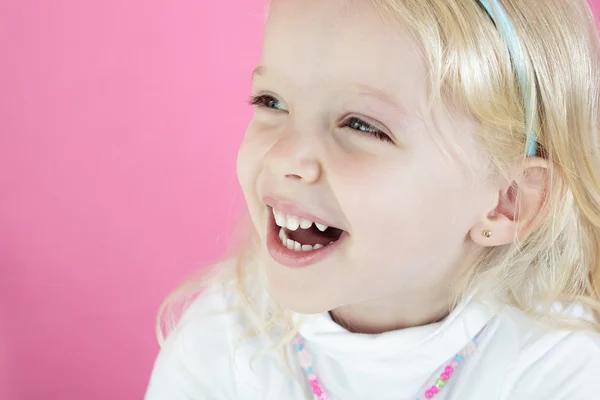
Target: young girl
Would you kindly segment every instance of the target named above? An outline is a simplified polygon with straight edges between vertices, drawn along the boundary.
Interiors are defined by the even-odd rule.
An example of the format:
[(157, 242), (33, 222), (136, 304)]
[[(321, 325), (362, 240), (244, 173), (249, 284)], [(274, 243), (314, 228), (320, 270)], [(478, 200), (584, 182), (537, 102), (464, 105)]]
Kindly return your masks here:
[(584, 0), (274, 0), (269, 7), (262, 57), (253, 75), (252, 101), (256, 109), (239, 154), (238, 173), (252, 224), (240, 253), (215, 267), (216, 274), (185, 285), (168, 300), (168, 305), (200, 291), (168, 336), (156, 361), (146, 400), (218, 399), (269, 400), (441, 399), (451, 400), (600, 399), (600, 325), (597, 318), (600, 310), (600, 45), (592, 14)]

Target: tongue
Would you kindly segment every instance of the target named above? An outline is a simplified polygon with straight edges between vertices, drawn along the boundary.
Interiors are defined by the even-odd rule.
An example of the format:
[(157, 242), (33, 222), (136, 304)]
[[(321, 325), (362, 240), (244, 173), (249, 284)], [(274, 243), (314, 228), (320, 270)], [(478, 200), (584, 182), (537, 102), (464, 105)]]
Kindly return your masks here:
[(299, 229), (295, 231), (291, 231), (286, 229), (286, 233), (287, 237), (303, 245), (313, 245), (320, 244), (326, 246), (337, 239), (330, 237), (316, 229), (310, 228), (312, 229)]

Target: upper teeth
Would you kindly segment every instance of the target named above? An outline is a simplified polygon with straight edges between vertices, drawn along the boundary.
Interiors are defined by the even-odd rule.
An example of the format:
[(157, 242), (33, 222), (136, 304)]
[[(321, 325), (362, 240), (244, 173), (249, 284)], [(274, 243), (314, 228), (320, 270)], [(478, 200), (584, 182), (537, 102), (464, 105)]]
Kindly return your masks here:
[(303, 229), (309, 229), (314, 223), (317, 228), (323, 233), (328, 227), (328, 226), (318, 223), (311, 221), (307, 219), (285, 214), (282, 212), (273, 208), (273, 214), (275, 218), (276, 224), (280, 227), (286, 228), (292, 231), (296, 231), (299, 227)]

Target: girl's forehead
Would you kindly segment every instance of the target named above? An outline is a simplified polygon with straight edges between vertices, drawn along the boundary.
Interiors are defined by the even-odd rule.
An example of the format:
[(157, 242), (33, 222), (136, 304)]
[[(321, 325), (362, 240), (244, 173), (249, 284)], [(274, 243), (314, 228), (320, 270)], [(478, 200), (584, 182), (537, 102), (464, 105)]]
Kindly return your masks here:
[(397, 22), (387, 21), (370, 1), (324, 0), (317, 1), (295, 0), (278, 0), (271, 8), (265, 32), (261, 62), (270, 78), (308, 90), (318, 86), (344, 84), (360, 87), (372, 87), (380, 93), (384, 92), (393, 97), (406, 93), (416, 94), (417, 88), (426, 89), (427, 67), (418, 45), (402, 28)]
[(370, 0), (278, 0), (271, 7), (267, 19), (266, 32), (267, 36), (273, 30), (280, 34), (287, 36), (291, 34), (340, 40), (349, 39), (357, 40), (362, 44), (374, 45), (373, 39), (388, 39), (396, 34), (404, 37), (402, 30), (404, 26), (385, 13)]

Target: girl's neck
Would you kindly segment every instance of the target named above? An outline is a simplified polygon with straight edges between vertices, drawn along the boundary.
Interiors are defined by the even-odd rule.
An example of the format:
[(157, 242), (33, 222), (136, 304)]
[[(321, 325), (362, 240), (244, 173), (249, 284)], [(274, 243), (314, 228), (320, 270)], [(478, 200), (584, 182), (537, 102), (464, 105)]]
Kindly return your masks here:
[(329, 312), (331, 317), (337, 324), (354, 333), (377, 334), (397, 330), (426, 325), (437, 322), (445, 318), (451, 310), (450, 295), (437, 298), (420, 298), (413, 296), (396, 296), (379, 299), (373, 301), (343, 306)]

